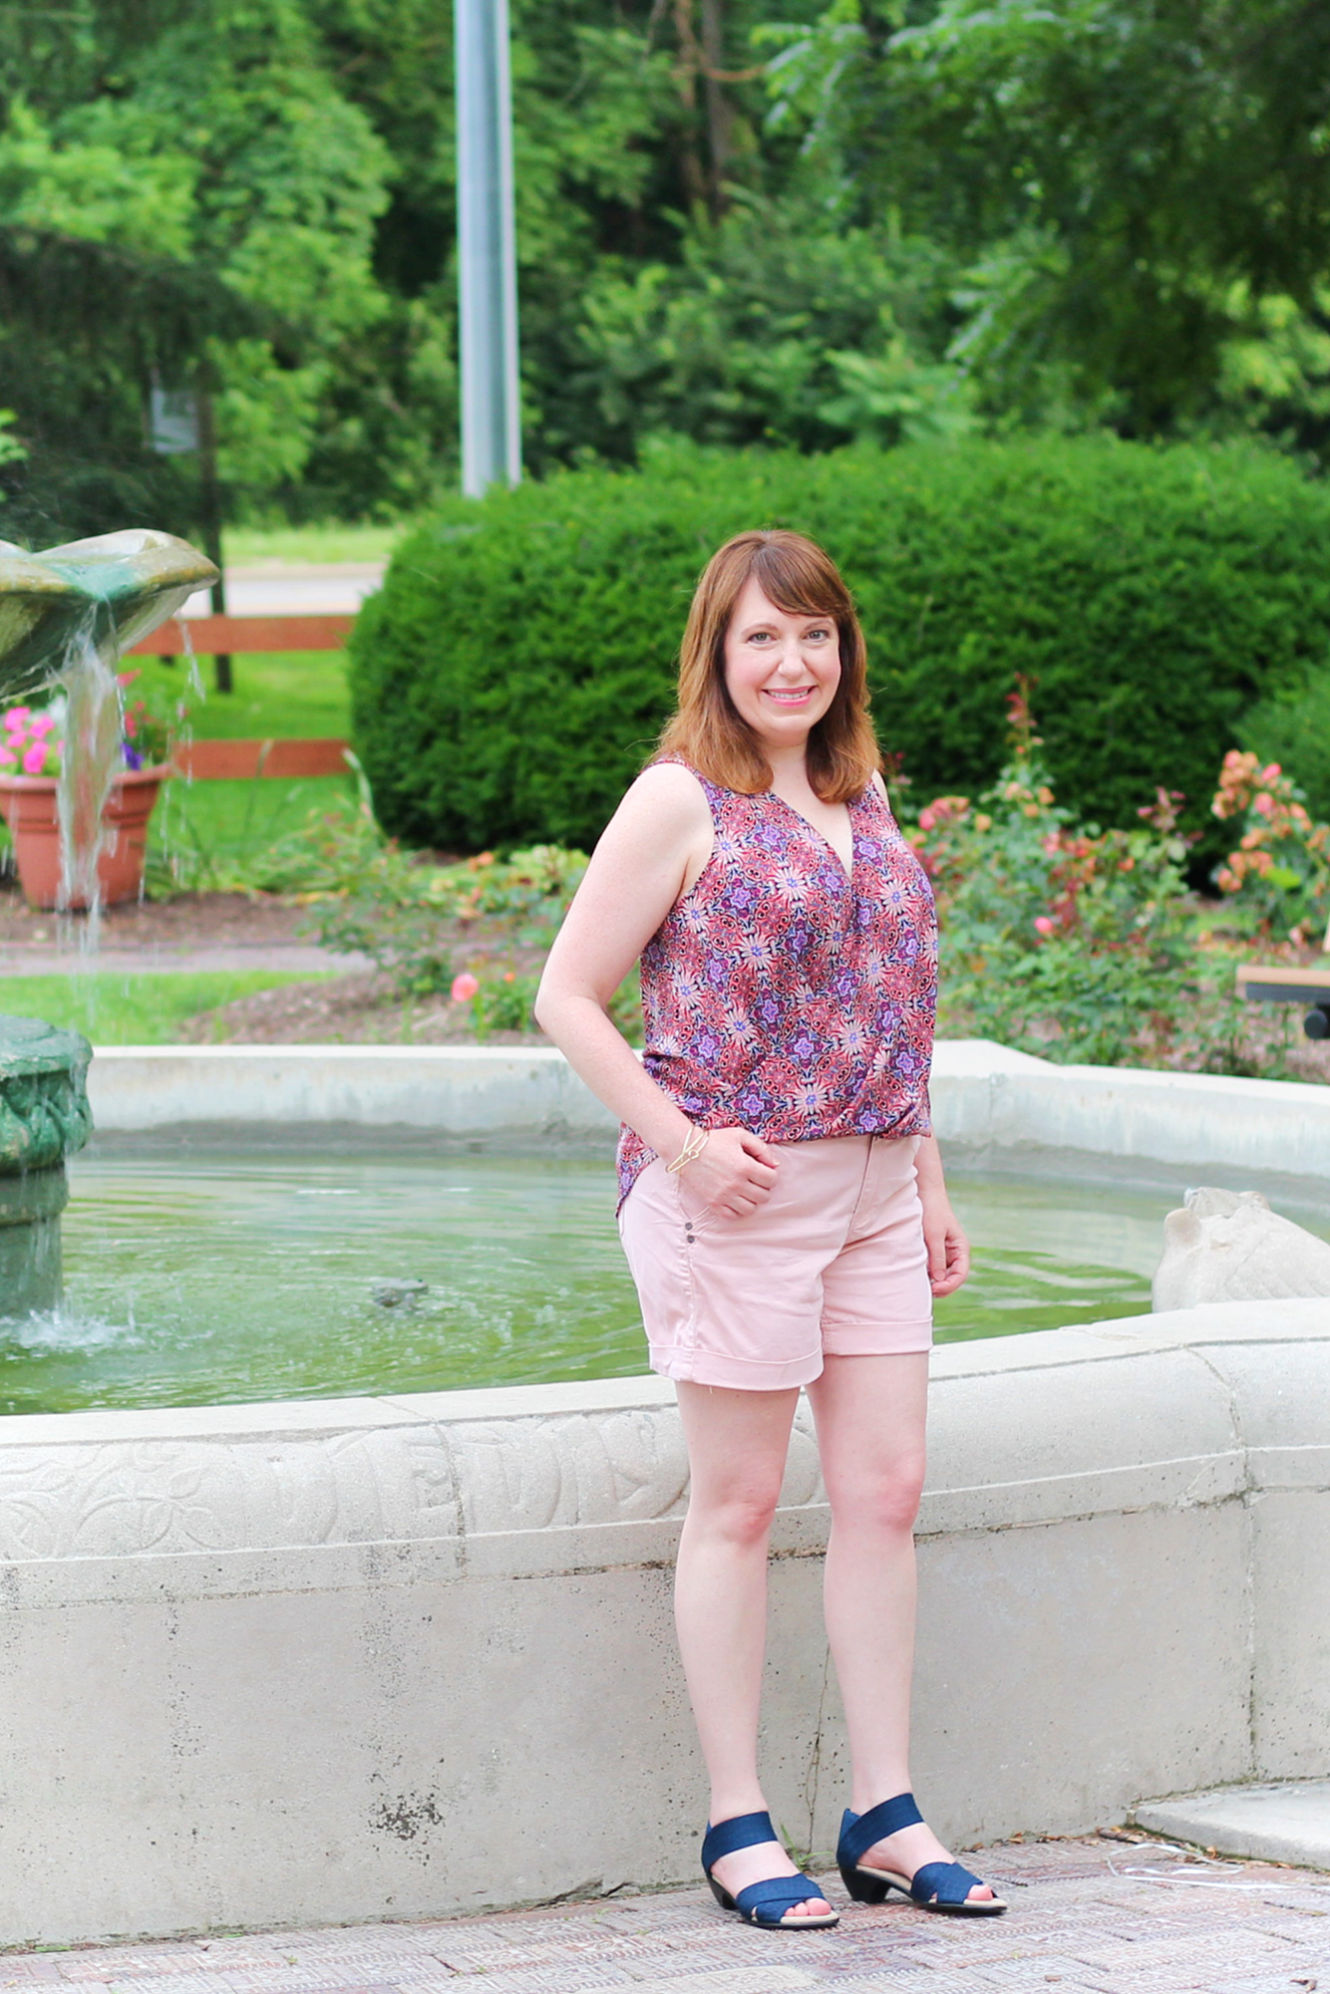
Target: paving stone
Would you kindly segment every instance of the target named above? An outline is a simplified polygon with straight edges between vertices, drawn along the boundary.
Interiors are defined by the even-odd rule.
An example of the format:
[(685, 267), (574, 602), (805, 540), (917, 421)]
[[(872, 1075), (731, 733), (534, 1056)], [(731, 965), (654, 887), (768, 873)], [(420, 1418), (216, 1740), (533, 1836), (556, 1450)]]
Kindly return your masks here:
[(1014, 1908), (1002, 1919), (945, 1920), (900, 1901), (877, 1907), (847, 1905), (837, 1879), (825, 1886), (845, 1915), (836, 1931), (777, 1936), (756, 1931), (723, 1914), (701, 1888), (478, 1917), (80, 1948), (58, 1953), (0, 1955), (0, 1989), (16, 1994), (55, 1980), (82, 1994), (381, 1994), (587, 1994), (624, 1987), (670, 1994), (773, 1994), (814, 1988), (832, 1994), (1118, 1994), (1310, 1994), (1311, 1981), (1330, 1994), (1330, 1876), (1260, 1863), (1210, 1862), (1166, 1845), (1090, 1839), (1014, 1844), (976, 1856), (973, 1866), (1009, 1894)]

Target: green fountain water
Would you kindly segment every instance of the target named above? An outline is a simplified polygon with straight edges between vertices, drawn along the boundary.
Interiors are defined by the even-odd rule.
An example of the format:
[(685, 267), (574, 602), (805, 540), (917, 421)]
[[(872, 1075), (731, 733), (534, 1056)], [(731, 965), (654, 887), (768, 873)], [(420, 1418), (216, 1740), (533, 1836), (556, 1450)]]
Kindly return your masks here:
[[(99, 899), (97, 863), (102, 837), (102, 811), (118, 762), (120, 734), (116, 665), (121, 652), (179, 610), (190, 595), (218, 578), (214, 564), (181, 539), (147, 529), (132, 529), (31, 553), (0, 541), (0, 705), (59, 682), (67, 697), (65, 748), (59, 800), (62, 835), (62, 903), (87, 908), (94, 943)], [(60, 1292), (59, 1215), (66, 1201), (65, 1157), (86, 1142), (91, 1123), (84, 1081), (91, 1052), (85, 1039), (27, 1018), (0, 1017), (0, 1312), (16, 1314), (52, 1307)]]

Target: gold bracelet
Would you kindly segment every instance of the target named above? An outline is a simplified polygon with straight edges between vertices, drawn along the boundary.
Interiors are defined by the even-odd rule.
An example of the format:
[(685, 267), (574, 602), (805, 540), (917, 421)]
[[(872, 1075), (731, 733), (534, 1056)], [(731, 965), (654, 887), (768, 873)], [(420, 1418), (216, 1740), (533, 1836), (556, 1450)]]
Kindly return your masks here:
[(665, 1165), (668, 1174), (678, 1174), (701, 1154), (709, 1139), (709, 1130), (694, 1126), (686, 1139), (680, 1152), (673, 1161)]

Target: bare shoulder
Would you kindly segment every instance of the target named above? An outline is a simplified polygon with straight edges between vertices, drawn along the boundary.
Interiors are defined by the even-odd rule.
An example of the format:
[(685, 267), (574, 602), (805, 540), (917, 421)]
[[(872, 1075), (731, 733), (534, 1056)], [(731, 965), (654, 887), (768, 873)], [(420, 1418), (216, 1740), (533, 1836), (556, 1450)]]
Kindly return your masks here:
[(702, 785), (692, 771), (678, 763), (654, 763), (643, 770), (623, 797), (607, 832), (629, 839), (644, 837), (667, 844), (689, 839), (710, 828), (710, 811)]

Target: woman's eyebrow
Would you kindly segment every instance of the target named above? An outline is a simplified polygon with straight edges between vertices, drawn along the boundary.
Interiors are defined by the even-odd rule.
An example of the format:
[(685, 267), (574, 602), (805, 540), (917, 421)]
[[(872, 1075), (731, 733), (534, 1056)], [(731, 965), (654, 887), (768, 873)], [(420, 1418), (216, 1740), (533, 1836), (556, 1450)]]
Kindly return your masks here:
[[(808, 612), (784, 611), (780, 613), (802, 624), (814, 623), (831, 625), (835, 619), (829, 612)], [(745, 636), (763, 630), (770, 630), (776, 628), (776, 618), (762, 618), (742, 627), (740, 634)]]

